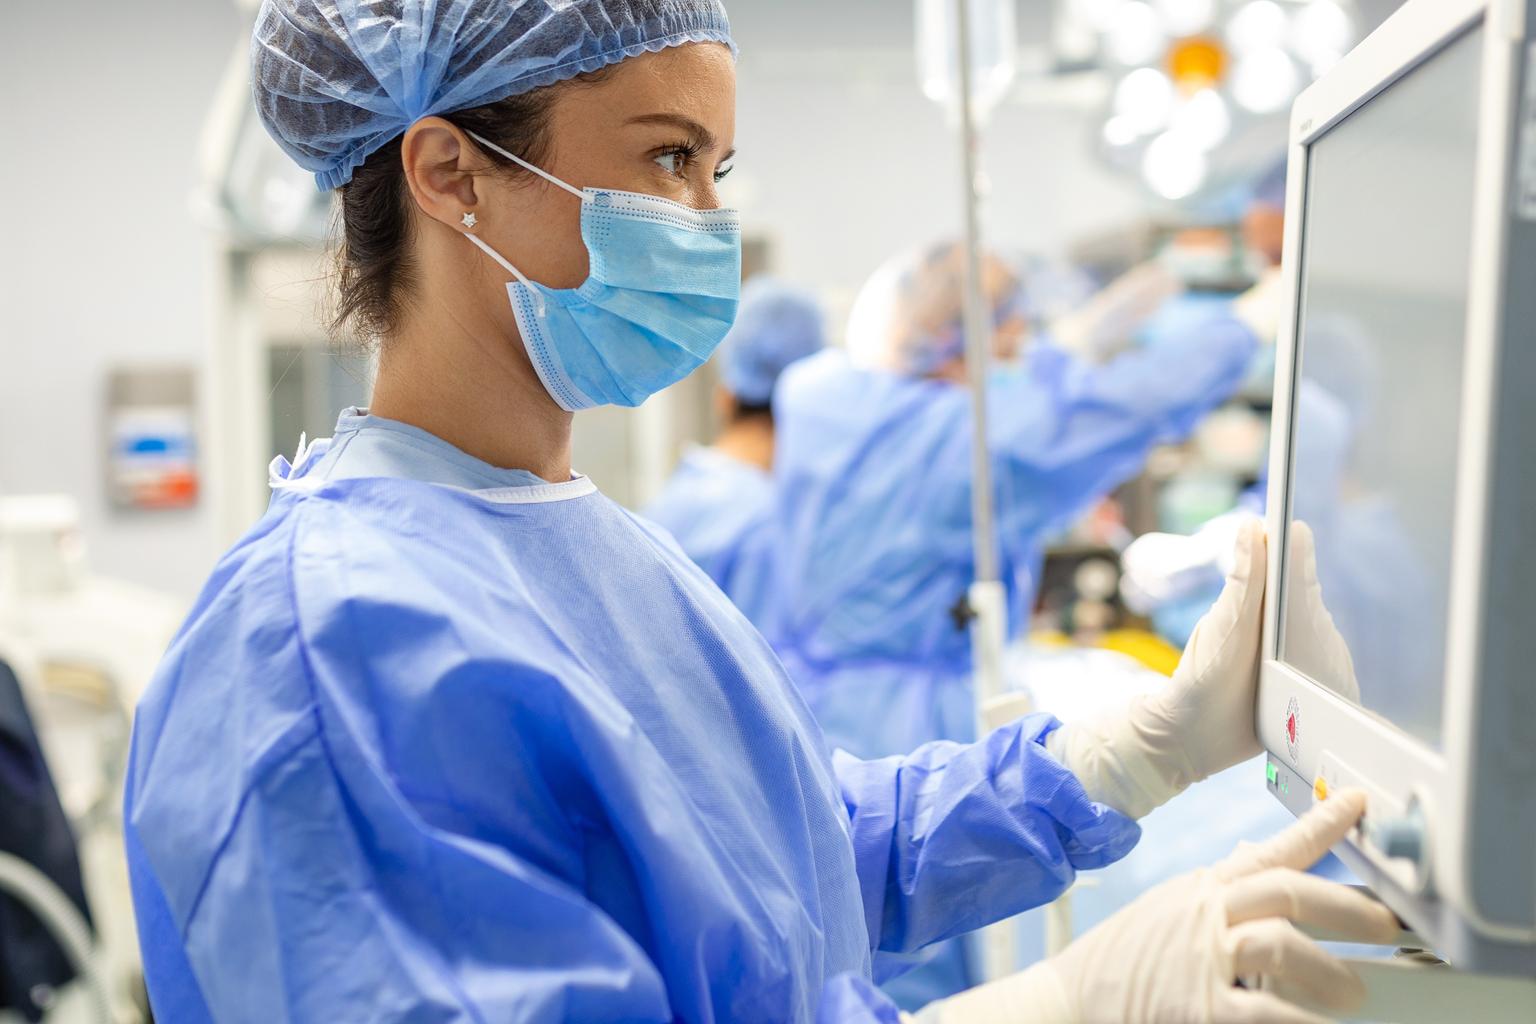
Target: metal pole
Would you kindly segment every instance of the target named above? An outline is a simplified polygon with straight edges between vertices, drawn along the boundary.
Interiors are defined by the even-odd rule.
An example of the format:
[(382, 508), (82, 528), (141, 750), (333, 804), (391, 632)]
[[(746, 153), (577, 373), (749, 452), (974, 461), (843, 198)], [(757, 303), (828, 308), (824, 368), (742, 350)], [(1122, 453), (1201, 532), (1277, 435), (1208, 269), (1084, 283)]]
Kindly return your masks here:
[[(972, 469), (972, 506), (975, 576), (968, 594), (972, 651), (976, 729), (978, 738), (992, 727), (989, 711), (1002, 705), (1004, 648), (1006, 640), (1006, 597), (1000, 576), (988, 439), (987, 386), (993, 341), (992, 317), (983, 291), (979, 177), (979, 137), (971, 93), (972, 63), (969, 0), (954, 0), (958, 35), (958, 99), (963, 172), (962, 191), (965, 226), (965, 295), (963, 323), (973, 414)], [(1002, 978), (1017, 969), (1013, 922), (1004, 920), (983, 930), (980, 937), (983, 980)]]
[(992, 346), (992, 325), (982, 287), (982, 257), (979, 184), (979, 138), (971, 95), (972, 63), (969, 0), (954, 0), (957, 13), (959, 82), (958, 87), (963, 176), (962, 195), (965, 223), (965, 299), (963, 315), (966, 358), (972, 392), (973, 416), (973, 503), (975, 581), (992, 582), (999, 580), (999, 558), (995, 534), (990, 465), (987, 444), (987, 404), (986, 385)]

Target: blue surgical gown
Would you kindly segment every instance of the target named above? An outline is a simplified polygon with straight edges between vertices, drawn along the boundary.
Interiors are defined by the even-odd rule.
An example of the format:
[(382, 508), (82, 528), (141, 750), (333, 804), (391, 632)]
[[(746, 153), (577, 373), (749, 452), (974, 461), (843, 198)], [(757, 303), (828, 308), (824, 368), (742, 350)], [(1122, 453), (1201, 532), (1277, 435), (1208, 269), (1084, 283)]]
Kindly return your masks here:
[(220, 561), (137, 711), (126, 786), (126, 841), (147, 982), (158, 1018), (170, 1021), (894, 1021), (894, 1009), (872, 985), (925, 945), (1054, 898), (1082, 870), (1121, 858), (1139, 835), (1136, 824), (1092, 801), (1042, 744), (1057, 722), (1033, 715), (970, 744), (931, 743), (903, 757), (866, 761), (829, 753), (819, 730), (763, 638), (663, 532), (604, 498), (585, 478), (552, 485), (521, 477), (488, 487), (459, 487), (465, 456), (419, 430), (344, 419), (336, 442), (274, 466), (276, 492), (267, 515)]
[[(962, 604), (974, 575), (971, 499), (971, 408), (969, 392), (950, 383), (860, 368), (839, 352), (826, 352), (789, 368), (776, 394), (778, 505), (775, 577), (779, 604), (768, 633), (832, 745), (862, 757), (884, 757), (938, 739), (967, 740), (975, 735), (970, 650)], [(1046, 540), (1139, 470), (1151, 446), (1181, 437), (1240, 384), (1257, 343), (1251, 333), (1223, 310), (1212, 310), (1178, 333), (1102, 366), (1084, 362), (1047, 343), (1033, 345), (1022, 365), (995, 372), (989, 387), (989, 427), (998, 533), (1011, 633), (1028, 624)], [(956, 943), (889, 989), (904, 1007), (914, 1007), (972, 984), (975, 972)]]
[(702, 568), (759, 630), (772, 631), (768, 617), (774, 607), (772, 542), (773, 486), (771, 473), (712, 448), (695, 448), (688, 451), (660, 494), (644, 509), (644, 516), (669, 531), (689, 558)]
[[(969, 393), (954, 384), (859, 368), (840, 352), (827, 352), (795, 365), (782, 378), (776, 401), (779, 549), (776, 554), (780, 606), (771, 638), (833, 745), (865, 758), (897, 753), (934, 739), (967, 739), (973, 736), (969, 638), (959, 611), (974, 575), (971, 506), (971, 410)], [(1032, 345), (1022, 365), (995, 373), (989, 385), (989, 436), (1003, 577), (1008, 589), (1010, 630), (1027, 626), (1047, 539), (1140, 469), (1151, 447), (1180, 438), (1240, 384), (1257, 343), (1250, 331), (1224, 312), (1212, 311), (1200, 326), (1102, 365), (1083, 362), (1046, 343)]]

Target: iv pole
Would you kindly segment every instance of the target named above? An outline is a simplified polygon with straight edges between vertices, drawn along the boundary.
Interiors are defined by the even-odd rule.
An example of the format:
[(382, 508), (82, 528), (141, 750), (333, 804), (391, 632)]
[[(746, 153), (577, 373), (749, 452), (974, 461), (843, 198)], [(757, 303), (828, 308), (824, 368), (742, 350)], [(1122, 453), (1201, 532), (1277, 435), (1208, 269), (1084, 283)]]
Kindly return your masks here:
[[(977, 737), (984, 735), (993, 723), (989, 710), (1003, 694), (1003, 659), (1006, 636), (1006, 596), (1000, 577), (987, 423), (987, 383), (993, 343), (992, 322), (982, 287), (982, 252), (980, 218), (979, 139), (972, 93), (973, 60), (969, 0), (954, 0), (958, 41), (958, 94), (962, 159), (962, 194), (965, 228), (964, 250), (965, 284), (963, 319), (966, 357), (973, 410), (972, 466), (972, 509), (975, 576), (968, 593)], [(1016, 968), (1013, 924), (1005, 920), (981, 932), (983, 977), (990, 980), (1012, 973)]]

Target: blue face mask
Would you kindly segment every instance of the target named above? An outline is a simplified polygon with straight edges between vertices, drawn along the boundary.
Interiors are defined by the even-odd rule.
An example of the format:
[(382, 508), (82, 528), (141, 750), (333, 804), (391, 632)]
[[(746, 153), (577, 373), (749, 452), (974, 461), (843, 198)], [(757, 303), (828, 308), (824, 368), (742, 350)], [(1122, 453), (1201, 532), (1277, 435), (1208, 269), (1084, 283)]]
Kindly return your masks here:
[(532, 281), (473, 233), (465, 236), (517, 279), (507, 285), (516, 320), (532, 363), (547, 391), (562, 408), (571, 411), (607, 404), (635, 407), (653, 394), (681, 380), (706, 361), (725, 336), (737, 313), (741, 274), (739, 214), (731, 209), (699, 211), (656, 196), (592, 188), (579, 190), (472, 132), (475, 141), (582, 199), (581, 228), (590, 263), (588, 280), (577, 289), (551, 289)]

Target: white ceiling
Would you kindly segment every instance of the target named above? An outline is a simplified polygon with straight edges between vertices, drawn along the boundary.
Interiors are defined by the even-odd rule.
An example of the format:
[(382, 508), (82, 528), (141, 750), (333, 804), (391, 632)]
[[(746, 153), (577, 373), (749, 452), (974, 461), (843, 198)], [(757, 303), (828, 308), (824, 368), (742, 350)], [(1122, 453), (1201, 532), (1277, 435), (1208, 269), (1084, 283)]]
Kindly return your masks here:
[[(863, 50), (912, 49), (916, 0), (725, 0), (739, 44), (750, 50), (761, 48), (804, 50), (843, 49)], [(1020, 37), (1025, 42), (1048, 40), (1055, 0), (1017, 0)], [(1368, 27), (1373, 27), (1400, 5), (1402, 0), (1354, 0)]]

